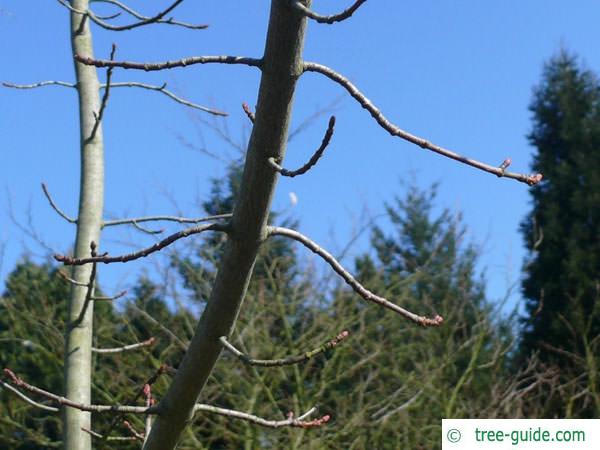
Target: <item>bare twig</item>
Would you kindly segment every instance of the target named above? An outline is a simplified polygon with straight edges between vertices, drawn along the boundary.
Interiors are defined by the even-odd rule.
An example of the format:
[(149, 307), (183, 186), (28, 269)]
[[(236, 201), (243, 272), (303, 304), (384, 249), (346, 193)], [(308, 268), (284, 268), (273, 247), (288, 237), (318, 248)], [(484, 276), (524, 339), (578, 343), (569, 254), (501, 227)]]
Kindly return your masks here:
[(87, 65), (92, 65), (98, 67), (118, 67), (126, 69), (131, 69), (149, 71), (153, 71), (169, 69), (197, 64), (235, 64), (246, 65), (260, 68), (262, 60), (248, 57), (230, 56), (206, 56), (192, 57), (158, 63), (142, 63), (126, 61), (122, 61), (100, 60), (75, 54), (75, 59), (80, 62)]
[(112, 436), (110, 437), (99, 433), (84, 427), (82, 427), (81, 430), (89, 434), (93, 437), (100, 439), (104, 439), (108, 441), (134, 441), (139, 439), (135, 436)]
[[(134, 10), (130, 7), (116, 0), (94, 0), (97, 2), (108, 3), (116, 6), (120, 8), (132, 16), (138, 19), (143, 20), (149, 20), (151, 17), (145, 16)], [(153, 22), (158, 23), (173, 25), (196, 30), (201, 29), (205, 29), (209, 26), (205, 24), (192, 24), (175, 20), (173, 18), (165, 19), (160, 19)]]
[(228, 212), (228, 214), (215, 215), (198, 218), (187, 218), (178, 216), (162, 215), (142, 217), (122, 219), (110, 220), (104, 222), (102, 227), (117, 226), (115, 225), (131, 224), (155, 221), (170, 221), (180, 223), (198, 223), (219, 220), (231, 218), (232, 214)]
[(147, 312), (135, 305), (135, 304), (131, 303), (131, 307), (137, 311), (138, 313), (158, 327), (174, 341), (177, 342), (180, 348), (185, 351), (188, 347), (188, 343), (187, 343), (182, 340), (173, 332), (170, 329), (160, 322)]
[(130, 350), (134, 350), (139, 348), (151, 346), (155, 343), (156, 339), (152, 337), (144, 341), (138, 343), (112, 348), (98, 348), (92, 347), (92, 351), (96, 353), (108, 354), (111, 353), (119, 353)]
[(348, 331), (343, 331), (332, 339), (317, 348), (306, 352), (300, 355), (277, 359), (264, 360), (262, 359), (254, 359), (243, 353), (230, 343), (225, 336), (219, 338), (221, 342), (226, 348), (243, 362), (249, 365), (266, 367), (283, 366), (297, 364), (308, 360), (335, 347), (336, 346), (349, 335)]
[(79, 282), (70, 277), (62, 271), (58, 270), (57, 272), (60, 277), (64, 280), (72, 284), (72, 285), (84, 287), (88, 287), (88, 283)]
[(44, 193), (52, 208), (63, 218), (70, 223), (77, 223), (77, 219), (75, 219), (69, 216), (62, 211), (56, 204), (53, 200), (49, 192), (45, 183), (41, 183), (42, 189)]
[(53, 256), (57, 261), (62, 262), (66, 265), (82, 265), (90, 263), (96, 263), (100, 262), (105, 264), (117, 262), (126, 262), (148, 256), (149, 255), (166, 247), (179, 239), (210, 230), (215, 231), (226, 232), (230, 229), (226, 224), (216, 224), (202, 225), (188, 228), (173, 234), (149, 247), (139, 251), (124, 255), (114, 257), (106, 255), (94, 256), (87, 258), (74, 258), (67, 256), (58, 254)]
[(77, 87), (75, 83), (70, 83), (62, 81), (49, 80), (43, 81), (35, 83), (29, 84), (16, 84), (9, 82), (2, 82), (2, 85), (5, 87), (17, 89), (31, 89), (48, 86), (59, 86), (73, 88)]
[(134, 437), (138, 439), (143, 441), (145, 437), (146, 436), (142, 433), (137, 432), (137, 431), (129, 421), (125, 420), (124, 422), (123, 420), (123, 425), (131, 432)]
[(48, 411), (53, 412), (58, 412), (59, 410), (58, 408), (52, 407), (35, 401), (31, 399), (17, 389), (11, 385), (1, 380), (0, 381), (0, 385), (9, 390), (27, 403), (38, 408)]
[[(84, 11), (74, 8), (65, 0), (56, 0), (62, 5), (72, 12), (87, 16), (95, 23), (103, 28), (113, 31), (124, 31), (133, 29), (142, 26), (154, 23), (159, 23), (182, 26), (187, 28), (198, 29), (204, 29), (208, 27), (208, 25), (194, 25), (176, 21), (172, 18), (166, 19), (162, 18), (180, 4), (184, 0), (177, 0), (167, 8), (154, 16), (150, 17), (143, 16), (130, 8), (113, 1), (108, 3), (114, 4), (135, 17), (142, 19), (138, 22), (135, 22), (131, 24), (118, 26), (110, 24), (104, 21), (108, 18), (103, 18), (95, 14), (89, 9)], [(115, 18), (111, 16), (110, 18)]]
[(279, 172), (282, 176), (293, 177), (304, 174), (312, 168), (316, 164), (323, 154), (329, 144), (334, 131), (335, 121), (335, 116), (331, 116), (327, 129), (320, 146), (311, 157), (308, 162), (298, 169), (296, 170), (289, 170), (284, 168), (277, 163), (273, 157), (269, 158), (268, 161), (275, 170)]
[(274, 236), (279, 235), (294, 239), (325, 260), (332, 268), (353, 290), (365, 300), (378, 304), (397, 313), (406, 318), (422, 326), (438, 326), (443, 323), (443, 319), (439, 314), (432, 318), (417, 315), (393, 303), (386, 299), (375, 294), (366, 288), (361, 284), (329, 253), (307, 237), (296, 231), (287, 228), (270, 226), (268, 229), (268, 236)]
[[(100, 124), (102, 120), (105, 109), (109, 98), (111, 82), (112, 72), (115, 69), (112, 67), (108, 67), (106, 75), (106, 80), (104, 93), (102, 98), (100, 108), (97, 114), (95, 114), (95, 121), (94, 126), (88, 138), (87, 137), (88, 141), (92, 141), (94, 138)], [(114, 60), (114, 56), (116, 51), (116, 46), (113, 42), (110, 55), (110, 61)]]
[[(236, 418), (268, 428), (294, 427), (299, 428), (308, 428), (322, 426), (330, 420), (330, 415), (325, 415), (317, 419), (309, 420), (305, 420), (317, 411), (315, 406), (308, 411), (295, 419), (293, 413), (289, 413), (287, 419), (281, 420), (270, 420), (251, 414), (235, 410), (218, 407), (211, 405), (198, 403), (194, 407), (194, 412), (203, 412), (211, 413), (227, 417)], [(27, 383), (6, 367), (3, 373), (10, 379), (11, 383), (23, 389), (49, 399), (62, 406), (66, 406), (84, 411), (102, 413), (106, 412), (119, 413), (126, 413), (152, 415), (160, 414), (160, 410), (158, 406), (101, 405), (77, 403)], [(48, 408), (47, 406), (31, 401), (29, 403), (35, 406)], [(106, 436), (104, 436), (97, 434), (96, 437), (111, 439)], [(19, 395), (19, 397), (24, 399), (25, 395)], [(59, 411), (55, 407), (54, 412)]]
[(116, 300), (125, 296), (128, 292), (127, 290), (124, 290), (120, 292), (113, 296), (93, 296), (92, 295), (91, 300), (98, 301), (112, 301)]
[(252, 124), (254, 124), (255, 118), (255, 114), (251, 111), (249, 106), (246, 102), (242, 103), (242, 108), (245, 113)]
[(316, 21), (319, 23), (331, 24), (345, 20), (352, 16), (355, 11), (364, 3), (368, 0), (356, 0), (351, 6), (340, 13), (331, 15), (321, 15), (315, 12), (308, 8), (300, 2), (296, 0), (292, 0), (291, 3), (293, 7), (302, 13), (307, 17)]
[(380, 126), (391, 134), (421, 147), (427, 149), (444, 156), (500, 177), (510, 178), (533, 186), (542, 180), (542, 175), (538, 173), (529, 175), (504, 171), (504, 168), (489, 165), (466, 157), (447, 149), (432, 143), (422, 138), (403, 130), (388, 120), (378, 108), (352, 83), (347, 78), (328, 67), (317, 63), (309, 62), (304, 62), (304, 72), (315, 72), (323, 75), (342, 86), (363, 108), (367, 110), (374, 119)]

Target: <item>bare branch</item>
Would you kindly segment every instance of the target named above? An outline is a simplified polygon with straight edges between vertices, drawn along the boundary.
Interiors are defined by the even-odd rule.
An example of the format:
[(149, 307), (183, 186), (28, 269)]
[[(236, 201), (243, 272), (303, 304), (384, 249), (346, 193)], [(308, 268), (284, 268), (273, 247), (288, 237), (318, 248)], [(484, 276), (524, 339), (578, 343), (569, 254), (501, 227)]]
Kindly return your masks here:
[(528, 175), (518, 173), (508, 172), (503, 168), (489, 165), (466, 157), (447, 149), (432, 143), (422, 138), (407, 132), (389, 121), (377, 107), (352, 83), (347, 78), (328, 67), (317, 63), (309, 62), (304, 62), (304, 72), (315, 72), (323, 75), (342, 86), (363, 108), (367, 110), (378, 124), (392, 135), (398, 137), (421, 147), (432, 151), (441, 155), (500, 177), (510, 178), (531, 185), (535, 185), (543, 179), (541, 173)]
[[(130, 7), (116, 0), (94, 0), (97, 2), (108, 3), (116, 6), (120, 8), (132, 16), (138, 19), (143, 20), (148, 20), (152, 18), (145, 16), (134, 10)], [(205, 24), (192, 24), (184, 22), (177, 21), (171, 18), (165, 20), (161, 19), (152, 22), (173, 25), (196, 30), (199, 29), (205, 29), (209, 26)]]
[(252, 124), (254, 124), (255, 118), (255, 114), (251, 111), (249, 106), (246, 102), (242, 103), (242, 107), (245, 113)]
[(88, 287), (88, 283), (85, 283), (79, 282), (70, 277), (62, 271), (58, 270), (57, 272), (60, 277), (64, 280), (72, 284), (72, 285), (84, 287)]
[[(301, 428), (308, 428), (322, 426), (330, 420), (330, 416), (326, 415), (312, 420), (304, 420), (316, 412), (316, 406), (297, 418), (292, 413), (288, 413), (288, 418), (283, 420), (270, 420), (244, 412), (199, 403), (194, 406), (194, 412), (205, 412), (233, 418), (239, 419), (265, 427), (270, 428), (292, 427)], [(6, 367), (3, 372), (13, 384), (28, 391), (45, 397), (62, 406), (66, 406), (84, 411), (101, 413), (106, 412), (118, 413), (149, 414), (155, 415), (160, 413), (159, 407), (155, 406), (102, 405), (77, 403), (27, 383)], [(47, 406), (31, 401), (27, 403), (49, 410)], [(96, 437), (111, 439), (97, 433)], [(25, 400), (26, 396), (22, 394), (18, 396)], [(50, 410), (55, 412), (59, 410), (55, 408)], [(15, 393), (16, 389), (10, 389)]]
[(108, 441), (134, 441), (139, 439), (135, 436), (116, 436), (112, 437), (106, 436), (84, 427), (82, 427), (81, 430), (89, 434), (93, 437), (100, 439), (104, 439)]
[(350, 334), (348, 331), (344, 330), (334, 338), (317, 348), (306, 352), (300, 355), (288, 357), (280, 359), (262, 360), (264, 359), (254, 359), (243, 353), (230, 343), (225, 336), (221, 336), (219, 339), (226, 348), (243, 362), (249, 365), (267, 367), (283, 366), (297, 364), (308, 360), (335, 347)]
[(307, 17), (320, 23), (331, 24), (345, 20), (352, 16), (355, 11), (364, 3), (368, 0), (356, 0), (351, 6), (340, 13), (331, 15), (324, 16), (317, 13), (308, 8), (299, 1), (295, 0), (292, 0), (291, 3), (294, 8), (302, 13)]
[[(113, 67), (109, 67), (107, 70), (105, 88), (105, 90), (101, 101), (100, 108), (97, 114), (95, 114), (95, 121), (94, 126), (87, 140), (91, 142), (94, 138), (100, 124), (102, 120), (103, 116), (108, 100), (110, 93), (110, 83), (112, 75)], [(110, 55), (110, 60), (114, 60), (114, 55), (116, 51), (116, 46), (113, 42)]]
[(77, 219), (73, 218), (69, 216), (60, 209), (53, 200), (49, 192), (45, 183), (41, 183), (42, 189), (51, 207), (64, 219), (68, 222), (73, 224), (77, 223)]
[(5, 382), (0, 380), (0, 384), (5, 388), (9, 390), (27, 403), (38, 408), (48, 411), (53, 412), (58, 412), (60, 409), (53, 407), (45, 405), (46, 404), (39, 403), (31, 399), (17, 389), (11, 385)]
[(180, 339), (177, 335), (147, 312), (135, 305), (135, 304), (131, 303), (131, 307), (137, 311), (138, 313), (158, 327), (174, 341), (177, 342), (181, 349), (185, 351), (188, 347), (188, 343), (187, 343)]
[(327, 129), (320, 146), (311, 157), (308, 162), (298, 169), (296, 170), (289, 170), (284, 168), (277, 163), (273, 157), (269, 158), (268, 161), (275, 170), (283, 176), (292, 177), (303, 174), (310, 170), (318, 161), (321, 157), (329, 144), (334, 131), (335, 121), (335, 116), (331, 116)]
[(194, 408), (194, 412), (202, 411), (239, 419), (265, 427), (270, 428), (277, 428), (288, 427), (305, 428), (318, 427), (323, 425), (330, 420), (330, 415), (325, 415), (320, 418), (308, 421), (305, 419), (316, 412), (316, 406), (295, 419), (293, 413), (288, 413), (288, 418), (283, 420), (268, 420), (261, 417), (235, 410), (227, 409), (205, 404), (196, 404)]
[(179, 60), (168, 61), (159, 63), (142, 63), (126, 61), (122, 61), (100, 60), (75, 54), (75, 59), (80, 62), (87, 65), (92, 65), (96, 67), (118, 67), (126, 69), (131, 69), (149, 71), (153, 71), (169, 69), (197, 64), (228, 64), (232, 65), (237, 64), (261, 68), (262, 60), (248, 57), (230, 56), (204, 56), (184, 58)]
[(142, 433), (137, 432), (137, 431), (131, 424), (131, 423), (126, 420), (124, 422), (123, 420), (123, 425), (131, 432), (134, 437), (138, 439), (143, 441), (145, 437), (146, 436)]
[(48, 86), (59, 86), (73, 88), (77, 87), (75, 83), (70, 83), (62, 81), (49, 80), (43, 81), (35, 83), (29, 84), (16, 84), (9, 82), (2, 82), (2, 85), (5, 87), (17, 89), (31, 89)]
[(127, 290), (124, 290), (120, 292), (113, 296), (93, 296), (92, 295), (91, 300), (98, 301), (112, 301), (116, 300), (125, 296), (128, 292)]
[(366, 301), (372, 302), (391, 310), (412, 321), (422, 326), (438, 326), (443, 323), (443, 319), (439, 314), (432, 318), (417, 315), (393, 303), (386, 299), (375, 294), (366, 288), (361, 284), (329, 253), (307, 237), (296, 231), (287, 228), (270, 226), (268, 229), (268, 237), (279, 235), (294, 239), (325, 260), (333, 269), (352, 289)]
[(153, 337), (141, 342), (114, 348), (98, 348), (92, 347), (92, 351), (96, 353), (108, 354), (113, 353), (119, 353), (130, 350), (134, 350), (139, 348), (151, 346), (155, 343), (156, 339)]
[[(162, 93), (176, 102), (194, 109), (196, 109), (218, 116), (228, 116), (228, 113), (191, 102), (176, 95), (172, 92), (166, 89), (167, 84), (165, 83), (160, 86), (137, 82), (120, 82), (111, 84), (111, 88), (124, 87), (135, 87), (154, 91)], [(101, 85), (101, 88), (105, 88), (107, 85)]]
[(115, 405), (91, 405), (78, 403), (52, 393), (27, 383), (20, 378), (16, 376), (16, 374), (6, 367), (3, 372), (11, 381), (15, 385), (35, 394), (37, 394), (47, 398), (62, 406), (67, 406), (84, 411), (93, 412), (120, 412), (144, 414), (156, 414), (156, 407), (137, 406)]
[(113, 16), (103, 18), (95, 14), (89, 9), (85, 11), (74, 8), (65, 0), (57, 0), (60, 4), (76, 14), (80, 14), (88, 17), (95, 23), (105, 29), (113, 31), (124, 31), (133, 29), (142, 26), (154, 23), (159, 23), (182, 26), (187, 28), (196, 29), (205, 29), (209, 25), (194, 25), (176, 21), (172, 18), (166, 19), (162, 18), (180, 4), (184, 0), (177, 0), (167, 8), (156, 15), (152, 17), (143, 16), (130, 8), (115, 1), (108, 2), (120, 7), (125, 11), (137, 18), (142, 19), (138, 22), (135, 22), (131, 24), (118, 26), (109, 24), (105, 20), (115, 17)]
[(113, 226), (127, 224), (132, 224), (153, 221), (170, 221), (180, 223), (198, 223), (231, 218), (232, 214), (228, 213), (226, 214), (215, 215), (198, 218), (187, 218), (178, 216), (160, 215), (134, 218), (111, 220), (103, 222), (103, 227)]
[(90, 263), (96, 263), (100, 262), (105, 264), (117, 262), (126, 262), (148, 256), (149, 255), (166, 247), (179, 239), (210, 230), (223, 232), (227, 232), (229, 229), (228, 225), (215, 223), (214, 224), (191, 227), (173, 234), (149, 247), (139, 251), (124, 255), (111, 257), (106, 254), (98, 256), (94, 256), (87, 258), (74, 258), (67, 256), (58, 254), (53, 256), (57, 261), (62, 262), (66, 265), (82, 265)]

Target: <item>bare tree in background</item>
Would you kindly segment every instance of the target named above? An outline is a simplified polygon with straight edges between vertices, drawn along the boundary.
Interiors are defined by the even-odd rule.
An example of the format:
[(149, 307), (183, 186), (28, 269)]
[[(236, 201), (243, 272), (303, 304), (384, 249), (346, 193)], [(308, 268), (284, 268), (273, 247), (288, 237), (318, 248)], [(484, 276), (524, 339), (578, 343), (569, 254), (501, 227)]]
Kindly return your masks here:
[[(146, 17), (115, 0), (104, 0), (137, 19), (134, 24), (117, 26), (110, 23), (114, 16), (102, 18), (90, 11), (87, 0), (74, 0), (70, 3), (57, 0), (71, 11), (75, 58), (80, 100), (83, 160), (97, 170), (94, 175), (82, 176), (82, 190), (78, 220), (78, 237), (74, 256), (56, 255), (57, 260), (76, 268), (73, 278), (73, 297), (70, 310), (71, 320), (82, 322), (71, 331), (67, 340), (67, 394), (64, 398), (28, 384), (9, 370), (4, 370), (12, 384), (52, 400), (67, 411), (65, 443), (69, 449), (90, 449), (89, 438), (80, 446), (74, 442), (83, 435), (82, 428), (90, 435), (89, 412), (134, 413), (155, 417), (154, 421), (147, 420), (144, 446), (147, 450), (175, 448), (182, 432), (195, 412), (201, 411), (225, 415), (270, 427), (307, 427), (323, 425), (329, 416), (308, 420), (313, 409), (297, 417), (271, 421), (245, 413), (197, 403), (198, 398), (223, 348), (235, 352), (228, 340), (232, 332), (250, 280), (259, 249), (271, 236), (281, 236), (298, 242), (320, 257), (363, 299), (388, 309), (420, 326), (440, 326), (444, 318), (435, 314), (431, 317), (410, 311), (367, 289), (346, 270), (330, 253), (296, 230), (268, 225), (268, 216), (279, 175), (293, 177), (307, 173), (321, 158), (333, 135), (335, 118), (331, 118), (321, 145), (305, 165), (293, 171), (283, 167), (296, 83), (305, 72), (319, 73), (348, 92), (371, 116), (388, 133), (446, 157), (500, 177), (509, 178), (532, 185), (542, 180), (540, 174), (527, 175), (506, 171), (511, 162), (509, 158), (499, 166), (492, 166), (466, 157), (407, 132), (393, 123), (346, 77), (321, 64), (304, 61), (302, 55), (307, 20), (330, 24), (349, 19), (367, 0), (358, 0), (339, 14), (325, 16), (311, 11), (311, 1), (272, 0), (264, 54), (261, 58), (230, 56), (198, 56), (160, 63), (143, 63), (114, 60), (114, 46), (110, 60), (96, 60), (91, 51), (90, 21), (104, 28), (119, 31), (160, 22), (189, 27), (193, 26), (165, 17), (184, 0), (176, 1), (156, 16)], [(249, 65), (262, 71), (256, 111), (244, 108), (253, 126), (247, 150), (240, 191), (231, 217), (216, 217), (217, 222), (185, 228), (145, 249), (122, 256), (98, 255), (95, 249), (102, 226), (130, 223), (141, 228), (140, 222), (165, 219), (159, 216), (108, 222), (102, 222), (102, 170), (101, 119), (111, 86), (110, 77), (114, 68), (134, 69), (152, 71), (188, 66), (195, 64)], [(129, 261), (147, 256), (168, 246), (177, 240), (208, 231), (225, 233), (227, 241), (210, 298), (167, 393), (157, 404), (153, 403), (149, 382), (143, 388), (147, 406), (92, 405), (89, 395), (92, 308), (87, 308), (93, 298), (93, 283), (97, 264)], [(98, 81), (94, 67), (108, 67), (104, 96), (100, 101)], [(292, 357), (262, 365), (277, 365), (303, 362), (304, 357)], [(346, 335), (339, 335), (324, 346), (333, 346)], [(173, 218), (179, 222), (199, 222), (193, 219)], [(92, 81), (85, 89), (81, 83), (86, 77)], [(152, 88), (164, 93), (164, 86)], [(128, 83), (142, 88), (143, 83)], [(83, 212), (88, 205), (91, 212)]]

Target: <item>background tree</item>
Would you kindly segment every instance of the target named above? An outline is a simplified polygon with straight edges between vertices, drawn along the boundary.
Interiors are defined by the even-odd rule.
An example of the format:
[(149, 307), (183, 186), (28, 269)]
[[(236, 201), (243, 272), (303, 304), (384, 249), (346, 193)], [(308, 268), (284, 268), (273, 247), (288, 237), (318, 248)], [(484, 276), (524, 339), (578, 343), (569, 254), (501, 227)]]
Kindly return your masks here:
[(527, 314), (525, 319), (521, 352), (526, 355), (537, 350), (542, 360), (560, 366), (564, 373), (563, 380), (578, 379), (582, 381), (565, 393), (566, 398), (547, 411), (550, 416), (569, 414), (573, 411), (572, 402), (577, 401), (587, 406), (580, 411), (584, 416), (595, 417), (600, 413), (600, 394), (598, 380), (600, 345), (600, 86), (595, 74), (584, 68), (575, 55), (563, 50), (546, 64), (541, 83), (536, 87), (530, 109), (533, 114), (533, 128), (528, 138), (536, 150), (533, 167), (546, 175), (546, 180), (532, 190), (532, 211), (522, 224), (522, 232), (528, 247), (533, 252), (530, 261), (526, 264), (523, 285)]

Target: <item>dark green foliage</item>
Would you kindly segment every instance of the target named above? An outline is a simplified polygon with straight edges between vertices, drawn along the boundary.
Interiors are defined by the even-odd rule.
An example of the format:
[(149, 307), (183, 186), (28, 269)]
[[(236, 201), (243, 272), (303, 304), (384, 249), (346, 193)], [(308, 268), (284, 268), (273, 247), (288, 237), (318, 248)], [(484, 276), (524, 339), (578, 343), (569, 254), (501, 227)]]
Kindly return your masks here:
[(544, 174), (544, 182), (532, 188), (532, 210), (521, 226), (529, 250), (533, 251), (531, 259), (525, 267), (526, 276), (523, 282), (523, 292), (526, 299), (527, 316), (524, 323), (522, 353), (526, 355), (540, 349), (540, 359), (561, 366), (567, 374), (568, 367), (576, 367), (576, 374), (582, 370), (589, 374), (587, 381), (596, 405), (595, 414), (600, 413), (596, 375), (600, 353), (600, 213), (600, 85), (596, 76), (580, 64), (575, 56), (563, 51), (546, 64), (541, 84), (535, 89), (530, 109), (533, 114), (533, 128), (528, 138), (536, 150), (533, 169)]

